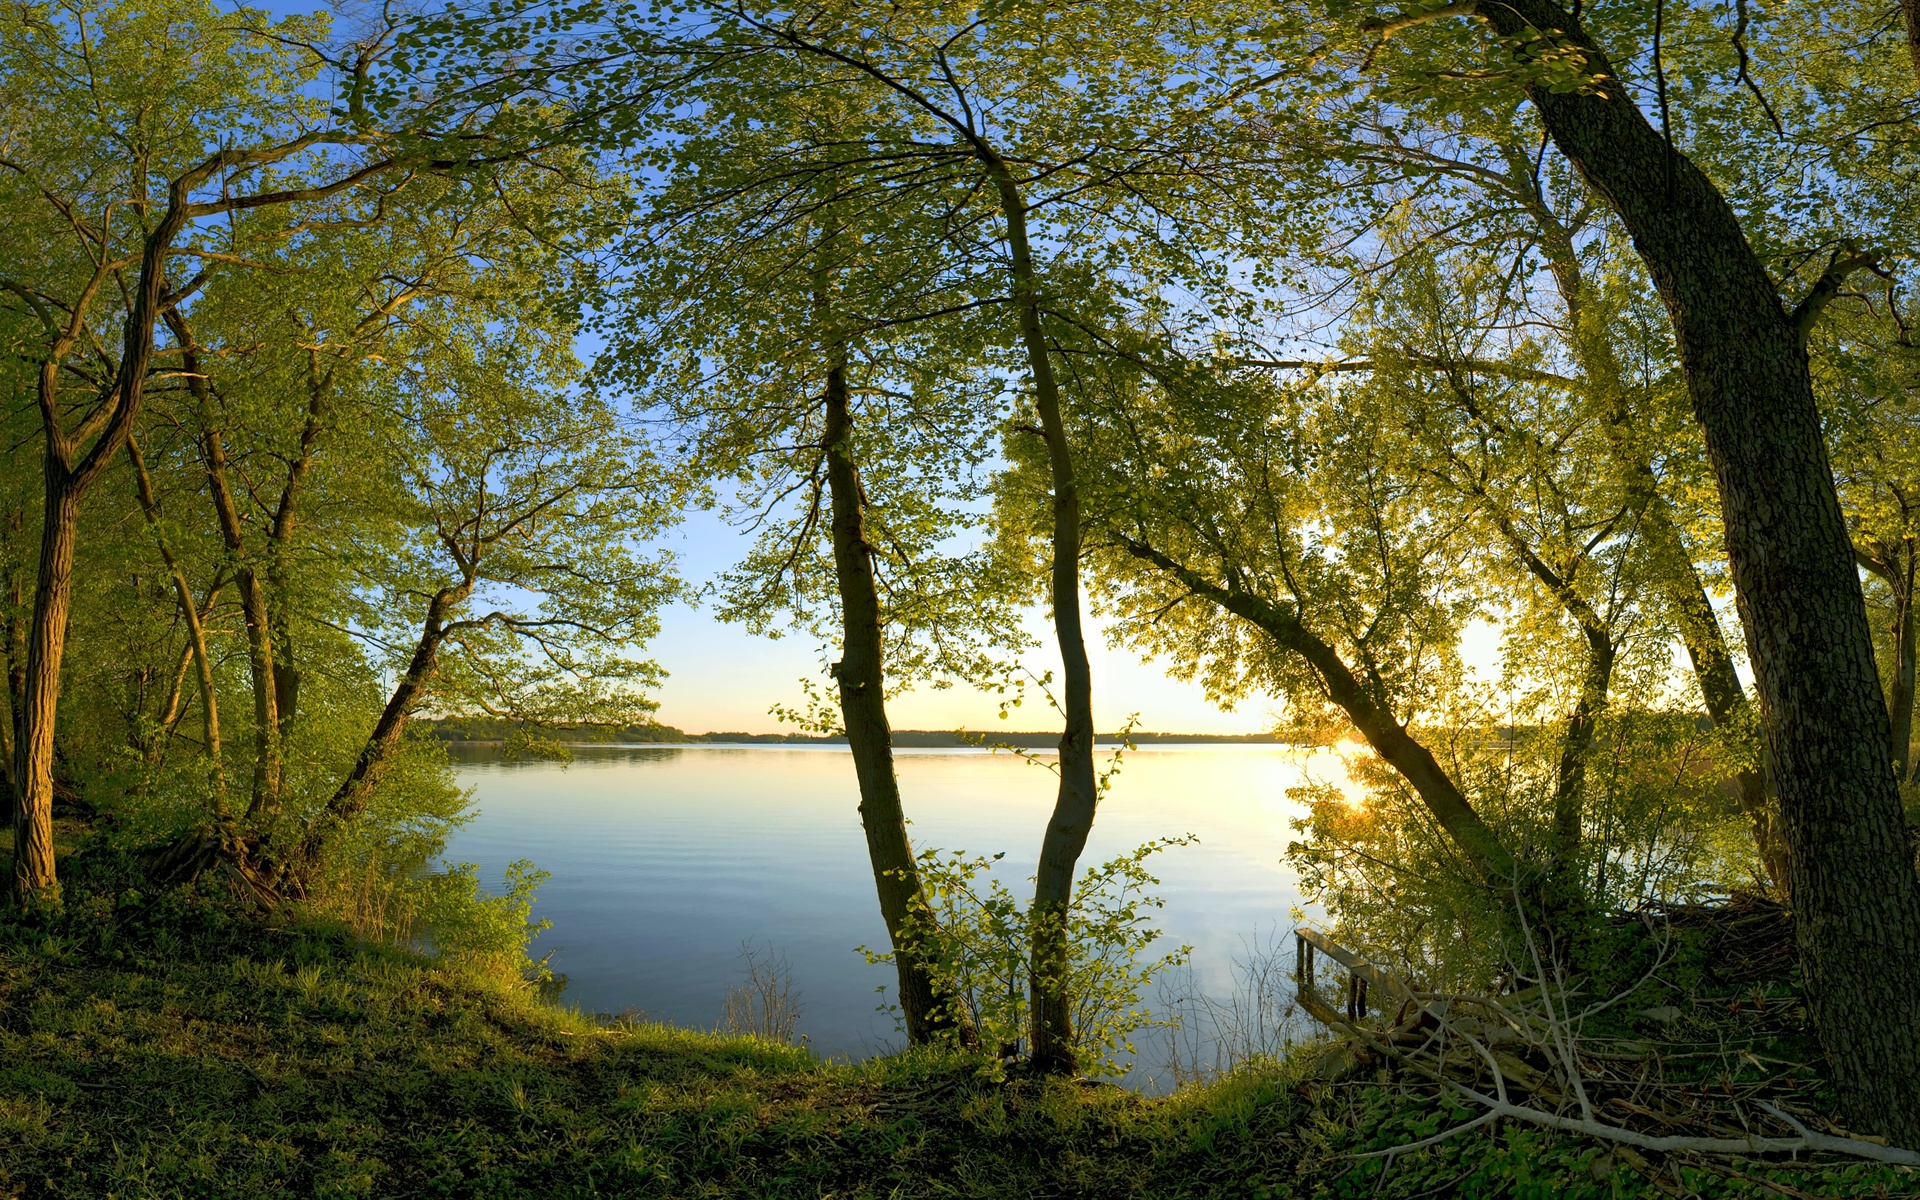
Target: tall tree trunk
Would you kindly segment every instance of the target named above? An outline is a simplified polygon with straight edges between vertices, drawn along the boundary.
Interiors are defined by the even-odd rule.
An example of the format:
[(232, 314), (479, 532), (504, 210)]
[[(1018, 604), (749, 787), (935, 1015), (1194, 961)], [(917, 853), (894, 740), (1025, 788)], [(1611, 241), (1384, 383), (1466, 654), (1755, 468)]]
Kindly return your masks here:
[(297, 523), (303, 487), (312, 465), (316, 445), (323, 428), (326, 404), (334, 376), (332, 367), (320, 370), (318, 349), (308, 349), (308, 404), (297, 452), (291, 459), (269, 529), (268, 581), (272, 595), (271, 613), (274, 691), (281, 744), (290, 734), (297, 711), (302, 674), (294, 651), (291, 627), (292, 590), (287, 575), (291, 541)]
[(169, 188), (169, 204), (143, 242), (140, 267), (123, 330), (122, 351), (109, 389), (72, 432), (63, 425), (62, 372), (68, 357), (82, 343), (92, 302), (112, 269), (104, 260), (70, 308), (65, 327), (50, 326), (49, 344), (38, 365), (37, 396), (45, 439), (41, 547), (15, 756), (17, 791), (13, 895), (19, 905), (58, 904), (59, 894), (51, 836), (52, 770), (57, 704), (81, 500), (86, 490), (120, 451), (138, 415), (153, 354), (155, 322), (165, 307), (165, 270), (172, 243), (186, 221), (184, 184), (176, 180)]
[(1612, 67), (1571, 14), (1550, 0), (1484, 0), (1476, 12), (1527, 56), (1567, 43), (1586, 55), (1591, 91), (1558, 93), (1537, 82), (1526, 87), (1552, 141), (1624, 222), (1670, 313), (1686, 381), (1719, 485), (1728, 551), (1789, 844), (1797, 932), (1809, 1004), (1850, 1125), (1920, 1144), (1920, 895), (1891, 764), (1891, 745), (1853, 553), (1829, 468), (1799, 320), (1784, 309), (1771, 279), (1748, 245), (1735, 214), (1708, 178), (1650, 125)]
[(1063, 732), (1058, 748), (1059, 782), (1055, 805), (1042, 844), (1031, 913), (1030, 1004), (1032, 1066), (1044, 1072), (1072, 1073), (1077, 1067), (1067, 974), (1070, 965), (1069, 920), (1074, 872), (1094, 822), (1098, 798), (1089, 658), (1085, 647), (1080, 600), (1080, 499), (1058, 386), (1042, 329), (1037, 278), (1029, 242), (1024, 201), (1007, 165), (996, 157), (986, 163), (996, 187), (1007, 231), (1012, 267), (1012, 294), (1049, 461), (1053, 515), (1049, 603), (1062, 663)]
[(196, 404), (205, 477), (223, 542), (231, 560), (230, 569), (240, 597), (248, 644), (254, 723), (254, 771), (246, 817), (249, 821), (273, 815), (278, 810), (282, 783), (282, 749), (272, 628), (265, 590), (246, 550), (244, 527), (229, 481), (227, 455), (209, 387), (198, 358), (198, 347), (184, 318), (171, 310), (167, 315), (168, 325), (183, 348), (184, 372)]
[(845, 365), (837, 360), (828, 368), (824, 402), (824, 448), (832, 514), (830, 528), (842, 617), (842, 657), (832, 668), (860, 793), (859, 809), (881, 909), (893, 950), (901, 1007), (910, 1044), (927, 1044), (943, 1032), (958, 1031), (966, 1041), (971, 1033), (952, 1004), (943, 1006), (928, 959), (908, 925), (932, 917), (908, 834), (892, 753), (890, 725), (886, 710), (881, 616), (870, 542), (865, 531), (865, 497), (860, 484), (851, 439), (853, 427)]
[(60, 898), (52, 837), (52, 821), (54, 737), (64, 643), (67, 628), (82, 487), (50, 450), (46, 463), (44, 521), (32, 619), (27, 640), (27, 663), (19, 713), (20, 735), (15, 748), (14, 778), (19, 781), (14, 828), (13, 896), (22, 905), (57, 904)]
[(187, 630), (189, 650), (197, 673), (202, 705), (205, 750), (213, 776), (216, 811), (223, 821), (227, 818), (216, 683), (206, 644), (204, 629), (189, 581), (169, 543), (162, 524), (163, 518), (138, 441), (130, 435), (127, 447), (129, 460), (134, 470), (139, 500), (171, 578), (181, 615)]

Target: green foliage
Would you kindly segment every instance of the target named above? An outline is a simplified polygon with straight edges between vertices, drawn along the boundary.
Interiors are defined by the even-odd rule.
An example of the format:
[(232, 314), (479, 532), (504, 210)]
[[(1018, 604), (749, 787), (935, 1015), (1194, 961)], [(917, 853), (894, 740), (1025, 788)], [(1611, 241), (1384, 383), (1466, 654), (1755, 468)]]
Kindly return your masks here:
[(454, 864), (409, 882), (413, 918), (437, 956), (520, 969), (532, 968), (533, 978), (544, 980), (552, 978), (544, 963), (533, 964), (525, 951), (530, 940), (552, 925), (548, 920), (529, 920), (536, 887), (551, 876), (523, 858), (506, 866), (504, 893), (488, 894), (479, 880), (477, 867), (471, 863)]
[[(1292, 826), (1303, 836), (1290, 844), (1287, 859), (1298, 871), (1302, 891), (1335, 921), (1340, 941), (1438, 991), (1494, 988), (1517, 965), (1526, 972), (1528, 952), (1516, 942), (1508, 905), (1491, 902), (1484, 887), (1402, 778), (1373, 755), (1355, 753), (1349, 761), (1350, 785), (1308, 784), (1289, 793), (1306, 811)], [(1583, 889), (1597, 911), (1624, 911), (1673, 903), (1699, 903), (1759, 885), (1748, 820), (1728, 801), (1722, 786), (1728, 760), (1726, 740), (1686, 715), (1624, 710), (1601, 722), (1584, 813), (1592, 832), (1582, 845), (1577, 868)], [(1426, 743), (1472, 799), (1477, 812), (1528, 862), (1545, 861), (1551, 839), (1550, 814), (1560, 743), (1553, 726), (1485, 732), (1492, 721), (1484, 717), (1423, 730)]]

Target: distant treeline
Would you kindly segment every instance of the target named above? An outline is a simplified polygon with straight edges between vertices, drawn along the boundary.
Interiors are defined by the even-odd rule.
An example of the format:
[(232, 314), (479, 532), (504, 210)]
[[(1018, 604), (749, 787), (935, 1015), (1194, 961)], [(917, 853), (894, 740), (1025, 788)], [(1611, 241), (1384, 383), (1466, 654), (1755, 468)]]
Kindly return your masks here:
[[(529, 729), (512, 720), (487, 717), (416, 719), (410, 727), (421, 735), (452, 742), (502, 742), (530, 735), (566, 743), (625, 744), (694, 743), (755, 744), (846, 744), (845, 735), (820, 736), (791, 733), (752, 734), (733, 730), (695, 734), (664, 724), (614, 726), (586, 725)], [(894, 730), (893, 745), (900, 747), (957, 747), (980, 744), (1029, 748), (1054, 746), (1061, 735), (1056, 731), (1004, 731), (969, 733), (933, 730)], [(1220, 735), (1137, 732), (1130, 735), (1134, 744), (1209, 743), (1285, 744), (1289, 739), (1275, 734)], [(1102, 734), (1095, 739), (1101, 744), (1119, 744), (1119, 734)]]

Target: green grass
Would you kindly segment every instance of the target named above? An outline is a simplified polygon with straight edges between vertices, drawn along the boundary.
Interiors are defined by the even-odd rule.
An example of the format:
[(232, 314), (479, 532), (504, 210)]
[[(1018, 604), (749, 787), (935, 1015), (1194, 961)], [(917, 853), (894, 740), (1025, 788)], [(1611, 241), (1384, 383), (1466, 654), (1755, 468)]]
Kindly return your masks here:
[[(1624, 1165), (1607, 1173), (1603, 1147), (1525, 1130), (1474, 1133), (1382, 1166), (1350, 1152), (1408, 1142), (1462, 1117), (1429, 1100), (1372, 1087), (1307, 1088), (1298, 1064), (1269, 1063), (1160, 1100), (1074, 1081), (988, 1080), (965, 1058), (915, 1053), (861, 1064), (823, 1063), (794, 1047), (653, 1025), (609, 1026), (545, 1003), (520, 983), (355, 941), (343, 931), (287, 918), (268, 923), (191, 892), (149, 896), (72, 889), (57, 916), (0, 916), (0, 1195), (100, 1197), (449, 1196), (474, 1197), (1007, 1197), (1552, 1196), (1555, 1200), (1660, 1194)], [(1882, 1168), (1778, 1175), (1814, 1195), (1868, 1195), (1912, 1188), (1911, 1177)], [(1682, 1176), (1704, 1196), (1779, 1194), (1695, 1170)]]

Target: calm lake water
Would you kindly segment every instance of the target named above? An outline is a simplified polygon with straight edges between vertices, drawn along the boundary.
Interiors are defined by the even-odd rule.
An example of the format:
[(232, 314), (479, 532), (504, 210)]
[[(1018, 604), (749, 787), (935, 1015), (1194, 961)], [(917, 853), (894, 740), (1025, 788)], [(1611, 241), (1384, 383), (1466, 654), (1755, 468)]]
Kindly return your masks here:
[[(564, 1001), (595, 1012), (632, 1010), (694, 1028), (718, 1024), (728, 986), (744, 978), (743, 943), (777, 951), (789, 964), (804, 1008), (798, 1028), (824, 1055), (867, 1056), (901, 1044), (891, 1017), (877, 1010), (892, 969), (867, 965), (855, 947), (886, 945), (859, 822), (852, 760), (842, 746), (699, 746), (579, 747), (571, 764), (501, 762), (485, 747), (455, 747), (461, 782), (472, 789), (478, 816), (449, 844), (448, 859), (476, 863), (493, 886), (509, 861), (526, 857), (553, 876), (540, 888), (534, 914), (554, 924), (534, 945), (568, 981)], [(1331, 752), (1256, 745), (1147, 746), (1130, 753), (1102, 805), (1082, 865), (1099, 862), (1160, 836), (1195, 834), (1199, 844), (1169, 849), (1153, 859), (1166, 906), (1157, 915), (1166, 946), (1193, 945), (1193, 982), (1207, 994), (1224, 997), (1234, 991), (1234, 963), (1255, 946), (1280, 945), (1301, 902), (1294, 873), (1281, 862), (1299, 808), (1286, 793), (1307, 778), (1343, 784), (1341, 760)], [(915, 846), (1005, 854), (997, 873), (1024, 900), (1054, 793), (1054, 774), (1017, 756), (981, 750), (902, 750), (896, 755)]]

